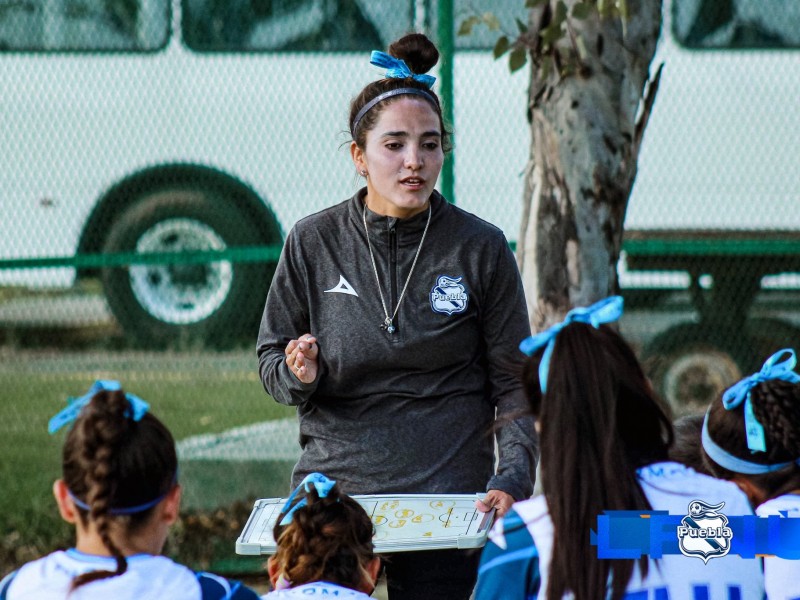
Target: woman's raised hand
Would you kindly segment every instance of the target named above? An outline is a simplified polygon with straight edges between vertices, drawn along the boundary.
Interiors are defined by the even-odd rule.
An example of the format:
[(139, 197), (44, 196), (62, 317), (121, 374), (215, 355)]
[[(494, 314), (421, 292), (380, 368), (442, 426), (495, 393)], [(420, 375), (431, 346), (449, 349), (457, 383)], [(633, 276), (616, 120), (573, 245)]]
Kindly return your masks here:
[(316, 379), (318, 371), (318, 359), (319, 349), (316, 338), (309, 333), (307, 333), (289, 342), (285, 350), (286, 357), (286, 362), (291, 372), (303, 383), (312, 383)]

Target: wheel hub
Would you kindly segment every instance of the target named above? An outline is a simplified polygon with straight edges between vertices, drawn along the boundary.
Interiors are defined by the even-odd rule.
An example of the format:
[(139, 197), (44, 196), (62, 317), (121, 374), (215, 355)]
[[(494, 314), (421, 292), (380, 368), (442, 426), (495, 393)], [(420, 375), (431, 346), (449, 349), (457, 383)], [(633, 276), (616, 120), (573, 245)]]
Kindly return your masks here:
[(711, 350), (692, 350), (674, 360), (664, 374), (664, 388), (666, 399), (678, 414), (699, 413), (705, 411), (710, 403), (722, 392), (741, 378), (741, 373), (735, 361), (727, 353)]
[[(206, 264), (132, 265), (129, 271), (132, 290), (141, 306), (150, 314), (162, 321), (175, 324), (188, 324), (198, 322), (214, 314), (224, 302), (230, 291), (233, 279), (233, 265), (228, 261), (218, 261)], [(178, 252), (212, 250), (225, 250), (226, 244), (216, 231), (201, 221), (187, 218), (176, 218), (159, 222), (142, 234), (136, 245), (137, 252)]]

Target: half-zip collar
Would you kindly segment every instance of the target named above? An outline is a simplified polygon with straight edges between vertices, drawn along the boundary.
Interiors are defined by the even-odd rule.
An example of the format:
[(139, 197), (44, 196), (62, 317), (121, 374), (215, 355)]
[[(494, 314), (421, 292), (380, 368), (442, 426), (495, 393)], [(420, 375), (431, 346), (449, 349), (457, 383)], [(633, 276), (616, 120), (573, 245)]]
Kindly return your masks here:
[[(427, 209), (411, 217), (404, 219), (380, 215), (367, 208), (366, 213), (367, 228), (372, 242), (386, 245), (390, 242), (390, 230), (394, 229), (397, 248), (404, 248), (408, 246), (416, 246), (419, 242), (426, 225), (428, 217)], [(351, 198), (348, 209), (350, 221), (358, 231), (363, 231), (362, 212), (364, 208), (364, 198), (366, 194), (366, 188), (362, 188)], [(435, 190), (431, 196), (431, 229), (435, 226), (437, 220), (443, 216), (443, 212), (449, 208), (446, 200)]]

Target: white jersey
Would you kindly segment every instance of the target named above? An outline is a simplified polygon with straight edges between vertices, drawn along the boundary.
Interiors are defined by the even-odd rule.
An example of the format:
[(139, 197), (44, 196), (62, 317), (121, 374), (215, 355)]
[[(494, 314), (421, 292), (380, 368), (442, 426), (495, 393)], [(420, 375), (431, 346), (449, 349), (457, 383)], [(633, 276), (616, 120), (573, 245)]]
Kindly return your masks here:
[(26, 564), (0, 583), (0, 597), (4, 600), (164, 600), (201, 600), (206, 598), (236, 600), (258, 599), (253, 591), (238, 584), (208, 573), (196, 573), (166, 557), (143, 554), (127, 557), (127, 569), (125, 573), (86, 584), (69, 593), (71, 582), (77, 575), (96, 570), (116, 571), (116, 562), (113, 558), (90, 555), (72, 549), (56, 552)]
[[(776, 557), (764, 558), (765, 584), (768, 600), (800, 600), (800, 560), (783, 559)], [(756, 510), (756, 514), (761, 517), (775, 515), (786, 517), (800, 518), (800, 495), (792, 494), (787, 494), (768, 501), (760, 505)]]
[[(545, 495), (514, 504), (512, 511), (494, 525), (483, 555), (475, 596), (476, 600), (493, 599), (544, 598), (547, 586), (554, 534), (554, 528), (548, 512)], [(650, 560), (647, 576), (643, 581), (637, 566), (627, 588), (626, 598), (648, 600), (762, 600), (764, 595), (763, 576), (760, 561), (732, 555), (714, 558), (705, 563), (699, 558), (665, 553), (658, 561)], [(653, 510), (685, 515), (692, 500), (698, 499), (715, 504), (725, 501), (724, 513), (734, 515), (753, 515), (752, 510), (746, 497), (734, 484), (697, 473), (693, 470), (677, 463), (666, 462), (654, 464), (639, 470), (639, 482)], [(526, 579), (517, 590), (512, 581), (521, 578)], [(521, 526), (512, 527), (513, 519)]]
[(325, 582), (315, 582), (268, 593), (262, 597), (263, 599), (274, 600), (281, 600), (314, 598), (318, 597), (323, 598), (343, 598), (353, 600), (369, 600), (371, 597), (359, 591), (348, 588), (331, 583)]

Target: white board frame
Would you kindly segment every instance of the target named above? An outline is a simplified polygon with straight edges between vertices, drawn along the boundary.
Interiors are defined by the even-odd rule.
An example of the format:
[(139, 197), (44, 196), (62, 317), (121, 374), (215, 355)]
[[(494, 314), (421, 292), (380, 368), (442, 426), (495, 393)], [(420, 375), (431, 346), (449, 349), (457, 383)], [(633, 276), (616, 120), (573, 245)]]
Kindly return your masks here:
[[(481, 548), (485, 543), (495, 515), (495, 509), (483, 514), (474, 507), (475, 501), (483, 498), (486, 494), (379, 494), (375, 495), (355, 495), (351, 497), (363, 505), (372, 519), (376, 530), (375, 553), (387, 553), (426, 550)], [(468, 524), (458, 526), (459, 531), (454, 531), (451, 535), (438, 532), (430, 537), (415, 536), (411, 537), (403, 536), (408, 530), (389, 528), (388, 521), (376, 523), (372, 509), (385, 503), (415, 504), (420, 503), (441, 503), (445, 505), (454, 503), (459, 511), (467, 510)], [(276, 545), (271, 533), (277, 516), (287, 499), (282, 498), (268, 498), (256, 500), (249, 518), (236, 542), (236, 553), (240, 555), (269, 555), (276, 553)], [(450, 511), (443, 511), (439, 516), (447, 515)], [(474, 510), (473, 514), (469, 516), (469, 510)]]

